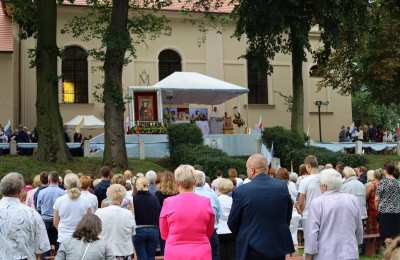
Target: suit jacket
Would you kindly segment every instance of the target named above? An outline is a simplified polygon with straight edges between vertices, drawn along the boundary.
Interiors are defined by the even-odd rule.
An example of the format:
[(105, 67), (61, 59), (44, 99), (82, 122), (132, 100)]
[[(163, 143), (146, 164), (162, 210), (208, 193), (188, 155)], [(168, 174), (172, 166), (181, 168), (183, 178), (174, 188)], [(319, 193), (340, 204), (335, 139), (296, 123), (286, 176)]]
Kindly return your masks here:
[(250, 183), (241, 186), (236, 189), (233, 194), (233, 202), (232, 207), (228, 221), (229, 228), (236, 237), (236, 260), (248, 260), (247, 255), (250, 248), (268, 258), (279, 257), (294, 252), (294, 248), (289, 227), (292, 214), (292, 202), (286, 182), (272, 178), (265, 174), (258, 174)]

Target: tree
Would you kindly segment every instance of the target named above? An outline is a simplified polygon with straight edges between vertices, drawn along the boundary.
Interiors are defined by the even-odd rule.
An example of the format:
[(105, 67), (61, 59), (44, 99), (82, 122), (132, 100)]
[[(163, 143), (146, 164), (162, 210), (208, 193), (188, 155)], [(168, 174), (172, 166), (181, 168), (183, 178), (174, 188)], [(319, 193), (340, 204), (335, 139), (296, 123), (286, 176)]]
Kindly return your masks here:
[(348, 31), (346, 41), (353, 39), (356, 32), (355, 28), (364, 21), (364, 13), (367, 7), (367, 1), (361, 0), (323, 0), (319, 1), (303, 0), (296, 1), (292, 0), (269, 1), (263, 0), (240, 0), (234, 9), (233, 14), (237, 21), (235, 36), (239, 38), (246, 36), (250, 53), (260, 56), (260, 65), (269, 73), (273, 72), (270, 61), (279, 52), (292, 54), (292, 78), (293, 98), (291, 120), (291, 130), (301, 135), (304, 131), (303, 120), (304, 111), (303, 70), (303, 63), (306, 59), (306, 51), (311, 51), (309, 39), (309, 32), (313, 26), (319, 26), (321, 38), (325, 46), (324, 51), (320, 53), (320, 57), (326, 57), (330, 55), (332, 50), (338, 43), (340, 29)]
[[(103, 158), (103, 164), (122, 169), (126, 169), (128, 165), (125, 141), (124, 122), (125, 101), (123, 95), (122, 77), (124, 65), (128, 63), (135, 54), (135, 44), (144, 41), (147, 37), (154, 38), (163, 32), (167, 33), (169, 29), (166, 22), (166, 18), (162, 16), (158, 16), (153, 12), (147, 12), (138, 5), (136, 1), (126, 0), (87, 0), (91, 8), (85, 16), (76, 16), (66, 25), (63, 31), (65, 33), (72, 33), (74, 37), (79, 38), (85, 41), (100, 40), (100, 45), (88, 52), (99, 60), (104, 62), (101, 69), (104, 71), (104, 83), (99, 87), (103, 90), (99, 99), (104, 102), (105, 136), (105, 148)], [(145, 7), (159, 9), (163, 3), (154, 3), (150, 6), (150, 2), (145, 2)], [(129, 14), (130, 11), (135, 11), (134, 15)]]
[(104, 164), (115, 166), (126, 169), (128, 165), (125, 142), (124, 123), (124, 106), (122, 90), (122, 75), (125, 53), (130, 44), (130, 35), (127, 27), (128, 13), (128, 0), (113, 0), (111, 21), (104, 39), (106, 43), (106, 49), (104, 66), (105, 78), (104, 82), (105, 120), (105, 141)]
[(357, 48), (351, 48), (351, 43), (343, 42), (328, 59), (321, 63), (324, 79), (321, 83), (321, 87), (330, 87), (335, 88), (345, 93), (363, 91), (367, 90), (371, 97), (370, 101), (378, 104), (376, 105), (398, 103), (400, 92), (399, 83), (400, 85), (400, 41), (399, 37), (400, 31), (400, 7), (398, 1), (394, 0), (378, 0), (371, 3), (367, 13), (368, 21), (357, 38)]
[(355, 91), (352, 95), (352, 108), (353, 120), (357, 126), (368, 125), (372, 124), (373, 125), (382, 128), (387, 128), (392, 130), (397, 128), (398, 124), (400, 124), (400, 104), (391, 104), (387, 105), (383, 104), (377, 104), (374, 99), (370, 92), (366, 88)]
[[(135, 45), (145, 41), (148, 39), (153, 39), (163, 33), (167, 34), (171, 31), (168, 25), (168, 19), (164, 16), (159, 14), (157, 11), (171, 4), (171, 1), (164, 1), (158, 0), (141, 2), (130, 0), (88, 0), (91, 10), (84, 16), (78, 16), (73, 18), (64, 28), (63, 33), (72, 33), (72, 35), (85, 41), (100, 40), (101, 44), (97, 48), (90, 50), (91, 54), (98, 59), (104, 61), (103, 69), (105, 77), (104, 82), (101, 87), (103, 91), (100, 100), (104, 102), (105, 116), (105, 139), (104, 164), (119, 168), (127, 168), (127, 159), (125, 143), (124, 122), (124, 109), (125, 111), (122, 82), (123, 65), (128, 63), (135, 54)], [(211, 3), (203, 0), (196, 1), (188, 1), (183, 4), (182, 9), (185, 12), (189, 10), (209, 10), (214, 4), (218, 9), (219, 0)]]
[(36, 77), (37, 89), (36, 108), (38, 140), (38, 145), (37, 158), (42, 161), (66, 162), (70, 160), (71, 156), (65, 142), (62, 117), (59, 110), (58, 97), (58, 88), (57, 59), (59, 52), (56, 42), (57, 12), (57, 4), (56, 0), (37, 0), (33, 1), (15, 0), (6, 0), (6, 4), (10, 7), (13, 18), (20, 26), (22, 39), (33, 36), (37, 39), (36, 48), (34, 51), (34, 64), (36, 68)]

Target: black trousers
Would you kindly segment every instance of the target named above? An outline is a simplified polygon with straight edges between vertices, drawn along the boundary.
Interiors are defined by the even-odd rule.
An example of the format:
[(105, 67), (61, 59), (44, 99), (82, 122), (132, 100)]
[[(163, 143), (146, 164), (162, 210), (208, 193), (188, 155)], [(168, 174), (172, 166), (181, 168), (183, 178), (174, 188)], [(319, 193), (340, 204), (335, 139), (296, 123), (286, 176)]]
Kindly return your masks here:
[(233, 234), (222, 234), (218, 235), (219, 242), (220, 260), (234, 260), (235, 258), (235, 238)]
[(214, 230), (213, 234), (210, 239), (210, 241), (212, 252), (212, 260), (218, 260), (220, 259), (219, 252), (219, 243), (217, 234), (215, 230)]
[(51, 246), (52, 245), (57, 246), (58, 232), (56, 228), (54, 227), (53, 222), (52, 220), (44, 220), (45, 225), (49, 240)]
[(285, 255), (283, 256), (276, 257), (270, 258), (266, 257), (252, 249), (253, 248), (249, 248), (248, 254), (247, 255), (246, 260), (285, 260)]
[[(58, 236), (58, 232), (56, 228), (54, 227), (53, 222), (52, 220), (44, 220), (45, 225), (49, 240), (50, 244), (50, 245), (54, 245), (56, 253), (58, 251), (59, 243), (57, 242)], [(41, 259), (47, 259), (50, 255), (51, 257), (51, 250), (47, 251), (49, 252), (44, 252), (41, 257)]]

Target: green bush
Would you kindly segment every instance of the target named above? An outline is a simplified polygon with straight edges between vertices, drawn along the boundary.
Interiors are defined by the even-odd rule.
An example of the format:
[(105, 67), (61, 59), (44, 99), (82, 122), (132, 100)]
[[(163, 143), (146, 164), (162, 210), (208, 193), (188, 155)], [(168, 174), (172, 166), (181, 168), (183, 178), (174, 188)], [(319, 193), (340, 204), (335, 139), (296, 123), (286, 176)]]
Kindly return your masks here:
[(203, 144), (203, 139), (201, 131), (195, 124), (176, 124), (169, 126), (168, 130), (170, 157), (171, 161), (174, 166), (177, 166), (181, 164), (200, 165), (208, 176), (212, 178), (216, 177), (217, 172), (221, 171), (226, 173), (229, 168), (236, 168), (240, 174), (246, 174), (246, 170), (245, 161), (243, 160), (230, 157), (227, 154), (220, 150), (212, 148)]
[(282, 127), (273, 127), (269, 128), (265, 128), (263, 132), (262, 139), (264, 144), (269, 148), (270, 148), (273, 142), (274, 148), (274, 156), (279, 158), (284, 161), (286, 161), (286, 158), (289, 153), (290, 152), (297, 149), (301, 149), (305, 147), (305, 141), (304, 137), (297, 134), (289, 130)]
[(366, 165), (367, 161), (366, 157), (361, 155), (350, 154), (346, 154), (338, 152), (332, 152), (323, 148), (311, 147), (306, 147), (301, 149), (295, 149), (289, 152), (286, 157), (284, 161), (281, 160), (281, 164), (286, 167), (290, 167), (291, 163), (293, 163), (294, 171), (297, 171), (298, 167), (303, 163), (306, 156), (311, 155), (316, 156), (320, 165), (324, 165), (328, 163), (335, 164), (340, 161), (344, 163), (344, 164), (348, 166), (355, 167)]
[(307, 136), (305, 135), (300, 136), (293, 132), (282, 127), (273, 127), (271, 128), (265, 128), (263, 132), (263, 143), (270, 147), (274, 143), (274, 156), (280, 158), (282, 166), (290, 169), (292, 163), (296, 172), (299, 166), (299, 165), (303, 163), (305, 158), (309, 155), (314, 155), (317, 157), (319, 164), (323, 165), (329, 163), (335, 164), (340, 161), (348, 166), (355, 167), (367, 164), (367, 160), (365, 156), (350, 154), (345, 154), (337, 152), (332, 152), (324, 148), (310, 147), (306, 146)]
[(188, 144), (200, 145), (204, 143), (203, 138), (201, 130), (194, 124), (173, 124), (168, 127), (167, 131), (169, 142), (169, 149), (171, 157), (174, 161), (175, 153), (175, 151), (178, 146), (182, 144)]
[(225, 153), (221, 150), (215, 149), (205, 145), (191, 145), (193, 144), (186, 145), (184, 144), (177, 147), (175, 151), (175, 156), (173, 161), (175, 165), (181, 164), (200, 165), (205, 173), (211, 178), (215, 178), (219, 171), (226, 173), (229, 168), (236, 168), (239, 174), (246, 174), (246, 170), (245, 161), (243, 160), (230, 157)]

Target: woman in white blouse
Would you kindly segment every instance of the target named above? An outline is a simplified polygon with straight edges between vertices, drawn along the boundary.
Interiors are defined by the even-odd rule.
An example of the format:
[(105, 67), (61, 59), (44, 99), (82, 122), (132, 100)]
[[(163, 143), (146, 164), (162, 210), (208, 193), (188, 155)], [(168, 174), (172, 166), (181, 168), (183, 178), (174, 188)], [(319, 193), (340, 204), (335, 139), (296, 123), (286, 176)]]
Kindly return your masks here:
[(232, 205), (232, 199), (229, 195), (232, 191), (234, 186), (232, 180), (224, 178), (220, 178), (217, 184), (218, 199), (220, 203), (221, 209), (221, 213), (218, 222), (217, 232), (219, 240), (220, 258), (222, 260), (226, 260), (235, 259), (235, 238), (229, 228), (227, 224), (228, 219)]
[(58, 237), (57, 242), (60, 243), (64, 242), (67, 239), (71, 238), (74, 231), (77, 225), (85, 214), (90, 211), (91, 205), (88, 200), (81, 196), (80, 187), (79, 177), (74, 173), (70, 173), (65, 176), (64, 181), (64, 185), (67, 190), (66, 194), (56, 199), (54, 206), (54, 219), (53, 221), (54, 225), (58, 230)]
[(128, 259), (134, 252), (132, 237), (135, 231), (135, 219), (131, 210), (126, 209), (121, 206), (121, 204), (126, 194), (126, 188), (119, 184), (112, 184), (107, 191), (107, 197), (110, 201), (110, 205), (104, 208), (98, 209), (95, 214), (102, 220), (102, 230), (100, 237), (105, 240), (111, 248), (113, 255), (115, 259)]

